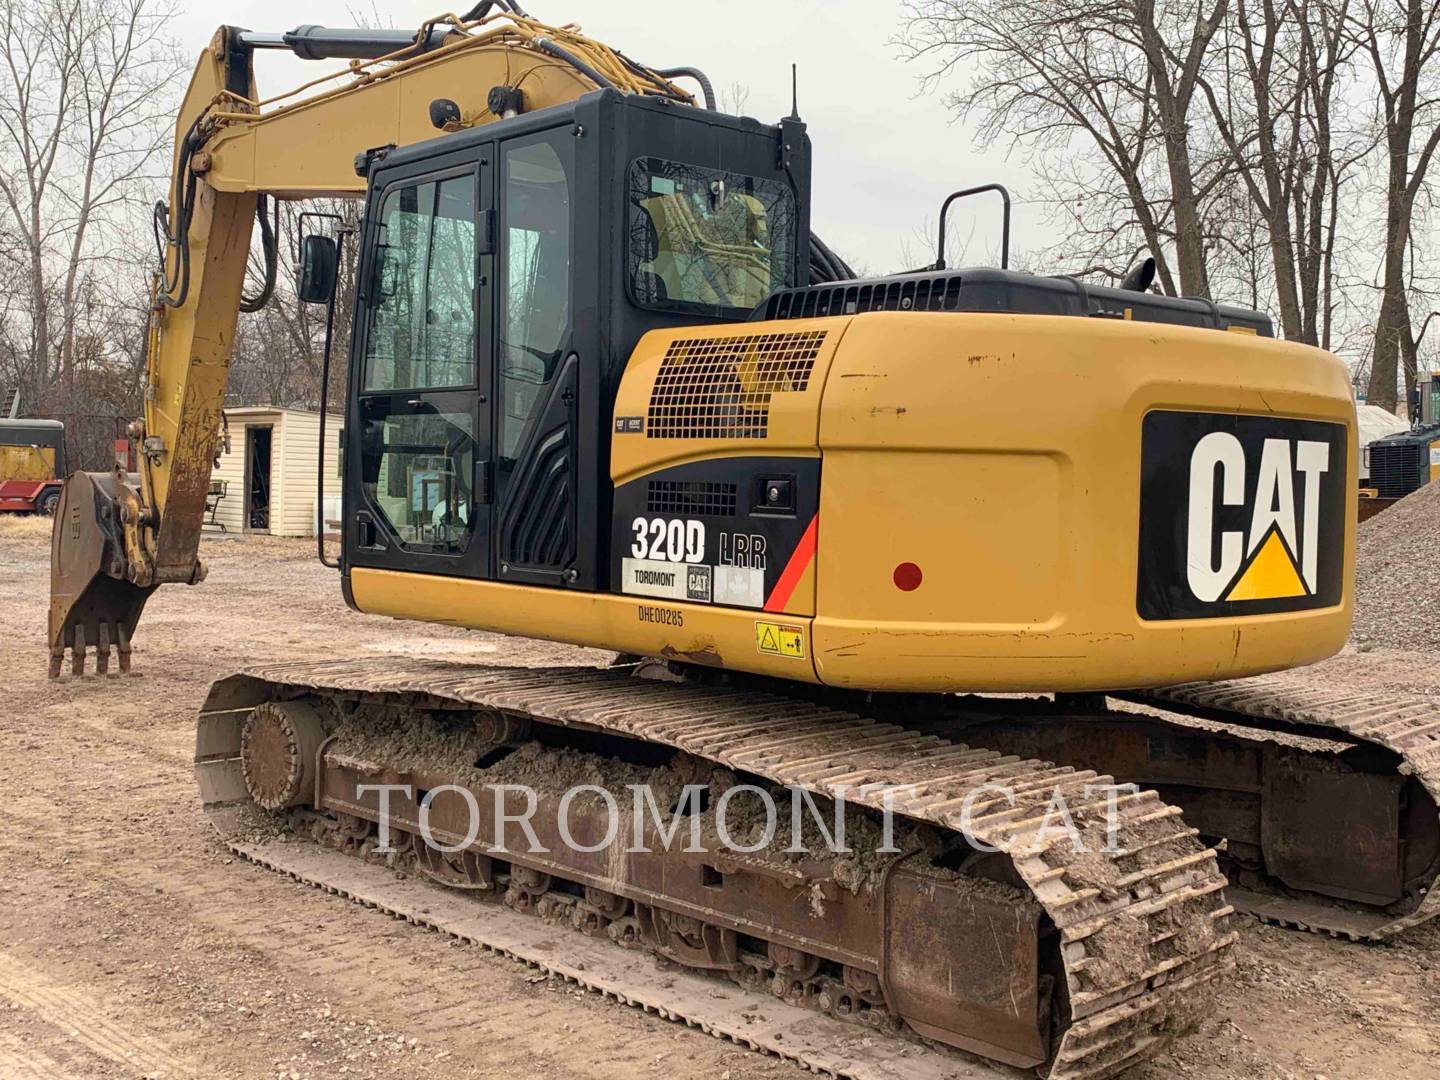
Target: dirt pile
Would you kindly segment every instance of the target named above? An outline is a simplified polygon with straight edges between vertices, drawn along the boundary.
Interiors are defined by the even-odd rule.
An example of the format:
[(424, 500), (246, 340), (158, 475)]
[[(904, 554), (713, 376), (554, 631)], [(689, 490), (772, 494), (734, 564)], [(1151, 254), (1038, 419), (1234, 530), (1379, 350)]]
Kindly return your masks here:
[(1356, 559), (1356, 611), (1354, 638), (1360, 644), (1412, 650), (1440, 650), (1440, 482), (1430, 483), (1359, 526)]

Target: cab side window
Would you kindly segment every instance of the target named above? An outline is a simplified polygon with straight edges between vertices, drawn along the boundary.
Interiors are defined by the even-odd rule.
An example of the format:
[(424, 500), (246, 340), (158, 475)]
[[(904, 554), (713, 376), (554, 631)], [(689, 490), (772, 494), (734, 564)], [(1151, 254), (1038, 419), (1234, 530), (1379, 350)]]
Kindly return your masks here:
[(459, 175), (398, 183), (381, 198), (368, 290), (368, 315), (360, 409), (363, 490), (403, 549), (456, 555), (467, 549), (472, 536), (476, 466), (475, 417), (476, 353), (476, 175), (471, 170)]
[(476, 180), (470, 174), (398, 187), (387, 193), (380, 208), (376, 253), (370, 286), (371, 322), (366, 342), (364, 390), (373, 391), (471, 386), (475, 379), (475, 350)]

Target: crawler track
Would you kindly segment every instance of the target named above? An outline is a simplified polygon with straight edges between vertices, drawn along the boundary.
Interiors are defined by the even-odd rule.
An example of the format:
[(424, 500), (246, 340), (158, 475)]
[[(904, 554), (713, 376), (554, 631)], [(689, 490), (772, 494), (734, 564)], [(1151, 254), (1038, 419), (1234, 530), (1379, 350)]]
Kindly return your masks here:
[(715, 980), (681, 970), (658, 968), (648, 957), (574, 934), (557, 935), (552, 924), (496, 904), (482, 904), (417, 878), (398, 878), (391, 870), (309, 843), (231, 843), (231, 849), (252, 863), (364, 906), (493, 952), (615, 1001), (791, 1061), (822, 1075), (868, 1080), (1003, 1080), (1012, 1074), (916, 1043), (873, 1039), (862, 1029), (771, 998), (758, 1009), (748, 996), (717, 992)]
[[(1440, 701), (1374, 689), (1340, 692), (1315, 687), (1302, 671), (1217, 683), (1195, 683), (1154, 690), (1075, 698), (1011, 700), (981, 697), (876, 698), (870, 707), (881, 717), (907, 716), (917, 730), (1079, 767), (1092, 767), (1156, 790), (1180, 808), (1206, 841), (1226, 846), (1220, 863), (1232, 882), (1226, 896), (1236, 908), (1270, 923), (1362, 941), (1383, 941), (1440, 913)], [(844, 695), (828, 695), (831, 705), (855, 699)]]
[[(1331, 691), (1308, 685), (1302, 671), (1220, 683), (1194, 683), (1127, 696), (1166, 709), (1251, 729), (1262, 737), (1266, 730), (1312, 737), (1330, 735), (1349, 743), (1383, 748), (1398, 756), (1397, 773), (1418, 780), (1434, 804), (1440, 804), (1440, 705), (1435, 700), (1375, 691)], [(1245, 891), (1240, 899), (1244, 907), (1270, 922), (1363, 940), (1383, 940), (1440, 915), (1440, 860), (1439, 856), (1422, 879), (1411, 882), (1402, 901), (1371, 912), (1343, 908), (1313, 898), (1272, 896)], [(1423, 811), (1433, 816), (1433, 804)]]
[[(260, 861), (275, 861), (236, 831), (249, 801), (240, 767), (240, 731), (250, 710), (268, 700), (482, 713), (508, 723), (665, 748), (746, 776), (827, 796), (842, 788), (849, 805), (894, 812), (948, 834), (959, 828), (961, 805), (971, 796), (974, 839), (1007, 849), (1014, 882), (1029, 898), (1016, 906), (1039, 905), (1041, 926), (1054, 934), (1061, 983), (1051, 999), (1058, 1013), (1041, 1075), (1068, 1080), (1112, 1075), (1155, 1053), (1208, 1010), (1215, 981), (1233, 967), (1228, 914), (1214, 855), (1152, 791), (1120, 798), (1118, 850), (1076, 854), (1064, 833), (1041, 834), (1051, 794), (1059, 790), (1089, 836), (1104, 797), (1085, 790), (1110, 778), (970, 747), (820, 705), (762, 692), (640, 681), (622, 671), (469, 667), (422, 659), (378, 659), (288, 664), (252, 669), (216, 684), (201, 715), (197, 738), (197, 776), (209, 815), (239, 852)], [(903, 930), (880, 929), (879, 985), (893, 1010), (872, 1009), (928, 1034), (935, 1015), (925, 1000), (912, 1006), (902, 955), (886, 983), (885, 945), (939, 933), (919, 910)], [(634, 911), (686, 910), (680, 901), (645, 892), (621, 872), (601, 880), (577, 871), (570, 878), (588, 888), (596, 883), (635, 904)], [(691, 997), (664, 1010), (699, 1026), (719, 1027), (703, 997)], [(805, 1063), (841, 1075), (876, 1075), (843, 1060)], [(527, 867), (523, 854), (506, 852), (513, 874), (534, 876), (555, 866)], [(322, 773), (356, 766), (322, 751), (317, 756)], [(1013, 803), (976, 789), (1002, 782), (1016, 795)], [(296, 875), (347, 893), (319, 872)], [(876, 967), (858, 947), (845, 963)], [(748, 870), (743, 861), (726, 866), (744, 884)], [(827, 1000), (807, 991), (799, 996), (810, 1005)], [(364, 766), (373, 775), (386, 768), (378, 761)]]

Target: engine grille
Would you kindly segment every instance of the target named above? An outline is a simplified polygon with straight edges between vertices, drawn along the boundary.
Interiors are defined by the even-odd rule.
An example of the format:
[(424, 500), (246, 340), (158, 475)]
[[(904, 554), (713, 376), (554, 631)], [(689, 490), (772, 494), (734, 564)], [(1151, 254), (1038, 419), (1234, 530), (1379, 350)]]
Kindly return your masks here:
[(676, 340), (667, 349), (651, 392), (646, 425), (647, 438), (720, 439), (762, 439), (767, 437), (770, 399), (776, 393), (804, 391), (827, 331), (818, 330)]
[(1428, 475), (1428, 455), (1430, 439), (1405, 434), (1371, 443), (1369, 447), (1369, 483), (1383, 498), (1401, 498), (1417, 490)]
[(834, 282), (784, 289), (773, 293), (752, 312), (752, 321), (858, 315), (873, 312), (979, 312), (1096, 317), (1197, 326), (1215, 329), (1244, 328), (1266, 337), (1274, 336), (1271, 320), (1260, 312), (1184, 297), (1168, 297), (1085, 283), (1075, 278), (1041, 276), (1005, 270), (970, 269), (908, 273), (884, 278)]
[(940, 276), (918, 276), (909, 278), (830, 284), (777, 292), (764, 303), (764, 319), (804, 318), (863, 313), (873, 311), (962, 311), (962, 277), (957, 274)]
[(737, 509), (737, 485), (733, 483), (716, 482), (651, 480), (647, 486), (647, 513), (656, 515), (734, 517)]

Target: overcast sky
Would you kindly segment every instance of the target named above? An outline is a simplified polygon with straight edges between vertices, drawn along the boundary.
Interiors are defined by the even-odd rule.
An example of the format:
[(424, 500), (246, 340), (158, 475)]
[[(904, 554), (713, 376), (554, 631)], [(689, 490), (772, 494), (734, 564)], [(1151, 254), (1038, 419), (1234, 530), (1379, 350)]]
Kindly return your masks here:
[[(901, 269), (902, 243), (908, 242), (911, 255), (932, 259), (933, 240), (917, 241), (916, 230), (935, 220), (941, 198), (953, 189), (999, 180), (1019, 196), (1025, 191), (1025, 169), (999, 152), (977, 152), (968, 130), (952, 121), (936, 93), (920, 94), (918, 65), (903, 62), (891, 40), (897, 32), (898, 3), (849, 0), (728, 0), (724, 4), (658, 3), (653, 0), (524, 0), (531, 16), (555, 24), (578, 22), (583, 31), (651, 66), (695, 65), (705, 70), (719, 91), (738, 81), (750, 91), (744, 112), (771, 123), (790, 110), (790, 63), (799, 64), (800, 110), (814, 144), (814, 228), (839, 253), (877, 273)], [(301, 22), (335, 26), (354, 25), (351, 9), (369, 10), (368, 2), (249, 0), (203, 5), (193, 2), (175, 30), (187, 51), (199, 54), (220, 21), (256, 30), (283, 31)], [(273, 52), (257, 57), (257, 77), (262, 97), (314, 77), (334, 62), (307, 63)], [(444, 0), (376, 0), (375, 7), (397, 27), (419, 26)], [(1032, 213), (1017, 212), (1015, 247), (1043, 247)], [(973, 229), (975, 253), (998, 249), (997, 218)]]

